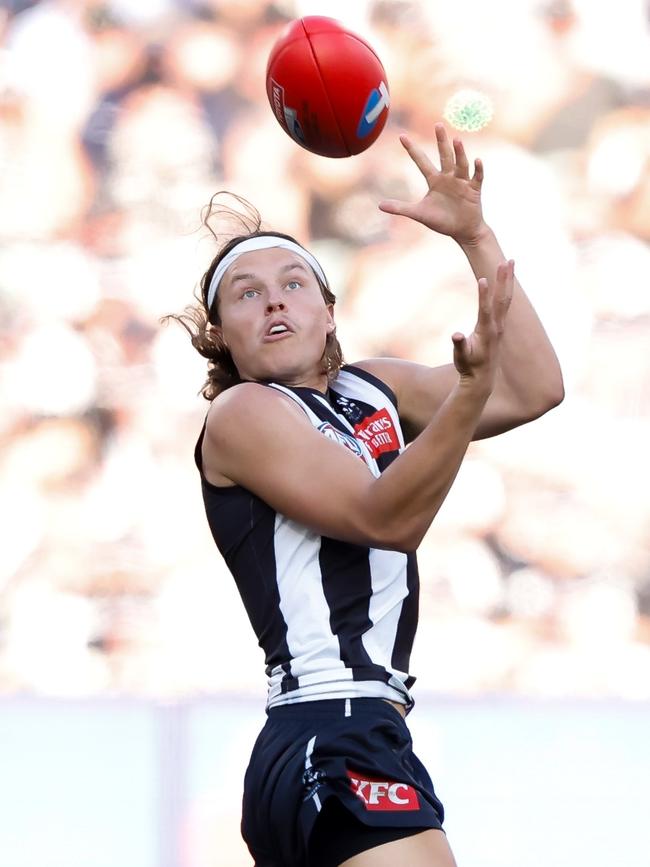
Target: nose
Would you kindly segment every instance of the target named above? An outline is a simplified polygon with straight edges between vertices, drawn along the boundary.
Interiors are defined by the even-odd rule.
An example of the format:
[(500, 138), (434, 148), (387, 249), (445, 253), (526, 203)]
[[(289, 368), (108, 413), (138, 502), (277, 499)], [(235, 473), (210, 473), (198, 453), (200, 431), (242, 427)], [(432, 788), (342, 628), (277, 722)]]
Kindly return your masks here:
[(283, 301), (280, 298), (270, 297), (269, 298), (266, 305), (266, 310), (267, 314), (273, 313), (278, 310), (284, 311), (286, 309)]

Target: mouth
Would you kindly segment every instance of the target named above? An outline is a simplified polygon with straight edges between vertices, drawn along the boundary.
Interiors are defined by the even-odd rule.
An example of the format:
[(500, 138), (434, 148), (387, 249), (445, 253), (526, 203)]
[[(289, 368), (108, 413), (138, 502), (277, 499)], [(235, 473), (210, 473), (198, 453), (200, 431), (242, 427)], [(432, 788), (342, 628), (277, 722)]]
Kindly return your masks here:
[(287, 322), (283, 320), (275, 320), (269, 324), (264, 334), (263, 341), (266, 342), (275, 342), (287, 338), (293, 334), (293, 330)]

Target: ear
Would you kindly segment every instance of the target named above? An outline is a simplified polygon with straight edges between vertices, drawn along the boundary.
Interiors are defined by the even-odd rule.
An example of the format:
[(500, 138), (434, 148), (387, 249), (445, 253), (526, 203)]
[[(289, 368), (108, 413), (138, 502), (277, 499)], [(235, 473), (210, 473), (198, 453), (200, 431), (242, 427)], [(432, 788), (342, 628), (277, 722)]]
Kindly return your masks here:
[(334, 317), (334, 305), (328, 304), (326, 306), (328, 318), (326, 327), (328, 335), (333, 334), (336, 330), (336, 325)]
[(227, 344), (223, 335), (223, 331), (222, 326), (209, 323), (207, 327), (207, 330), (211, 336), (217, 338), (225, 349), (228, 349)]

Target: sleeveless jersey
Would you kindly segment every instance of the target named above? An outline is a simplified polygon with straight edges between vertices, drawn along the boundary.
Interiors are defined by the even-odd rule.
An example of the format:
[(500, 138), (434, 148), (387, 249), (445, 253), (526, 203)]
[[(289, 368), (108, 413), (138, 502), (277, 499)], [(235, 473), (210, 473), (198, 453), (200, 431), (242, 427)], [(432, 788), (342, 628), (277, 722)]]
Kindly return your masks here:
[[(377, 697), (413, 705), (409, 690), (415, 679), (407, 671), (417, 623), (419, 583), (415, 554), (365, 547), (322, 536), (279, 513), (246, 488), (239, 486), (222, 487), (211, 484), (202, 473), (201, 449), (205, 424), (196, 446), (195, 459), (201, 475), (204, 504), (212, 535), (234, 578), (252, 626), (265, 653), (269, 707), (303, 701), (334, 698)], [(325, 395), (314, 389), (267, 383), (296, 401), (316, 429), (357, 455), (377, 477), (405, 447), (394, 394), (386, 384), (365, 370), (346, 364)]]

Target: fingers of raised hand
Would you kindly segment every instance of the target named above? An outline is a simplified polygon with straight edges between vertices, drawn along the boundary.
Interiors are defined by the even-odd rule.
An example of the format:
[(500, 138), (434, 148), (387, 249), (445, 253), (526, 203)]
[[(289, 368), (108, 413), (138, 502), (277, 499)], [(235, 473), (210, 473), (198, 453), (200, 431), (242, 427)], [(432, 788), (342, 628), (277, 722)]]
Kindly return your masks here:
[(469, 181), (474, 188), (480, 191), (484, 176), (483, 162), (479, 159), (474, 159), (474, 173), (470, 180), (469, 171), (469, 162), (461, 139), (454, 138), (451, 145), (450, 144), (443, 124), (436, 124), (436, 135), (441, 164), (441, 172), (452, 173), (458, 178)]
[(441, 123), (435, 123), (436, 140), (440, 158), (441, 170), (443, 173), (448, 172), (454, 172), (456, 165), (456, 160), (454, 150), (450, 144), (444, 125)]
[(514, 282), (514, 260), (509, 260), (498, 265), (495, 279), (492, 283), (483, 277), (478, 280), (478, 314), (477, 327), (483, 333), (502, 334), (505, 325), (505, 321), (512, 298)]
[(469, 178), (469, 165), (462, 141), (459, 139), (453, 139), (453, 147), (455, 158), (455, 168), (454, 172), (456, 176), (467, 181)]
[(470, 371), (470, 358), (469, 360), (470, 351), (468, 341), (466, 336), (460, 332), (455, 332), (452, 336), (454, 363), (459, 373), (467, 375)]
[(478, 281), (478, 315), (477, 326), (482, 330), (488, 329), (491, 325), (493, 317), (493, 306), (492, 291), (487, 278), (481, 277)]
[(432, 179), (439, 173), (433, 164), (422, 148), (418, 147), (407, 135), (400, 135), (400, 141), (417, 166), (420, 171), (430, 185)]
[(470, 182), (472, 186), (476, 189), (480, 191), (484, 176), (483, 162), (479, 159), (475, 159), (474, 164), (474, 173), (472, 178)]
[(478, 159), (474, 160), (474, 173), (470, 180), (469, 171), (469, 162), (461, 139), (455, 139), (450, 143), (446, 130), (442, 122), (435, 125), (436, 138), (440, 159), (440, 170), (437, 169), (422, 148), (418, 146), (405, 134), (400, 135), (400, 141), (430, 185), (440, 173), (452, 174), (461, 179), (468, 180), (475, 189), (480, 190), (484, 176), (482, 160)]

